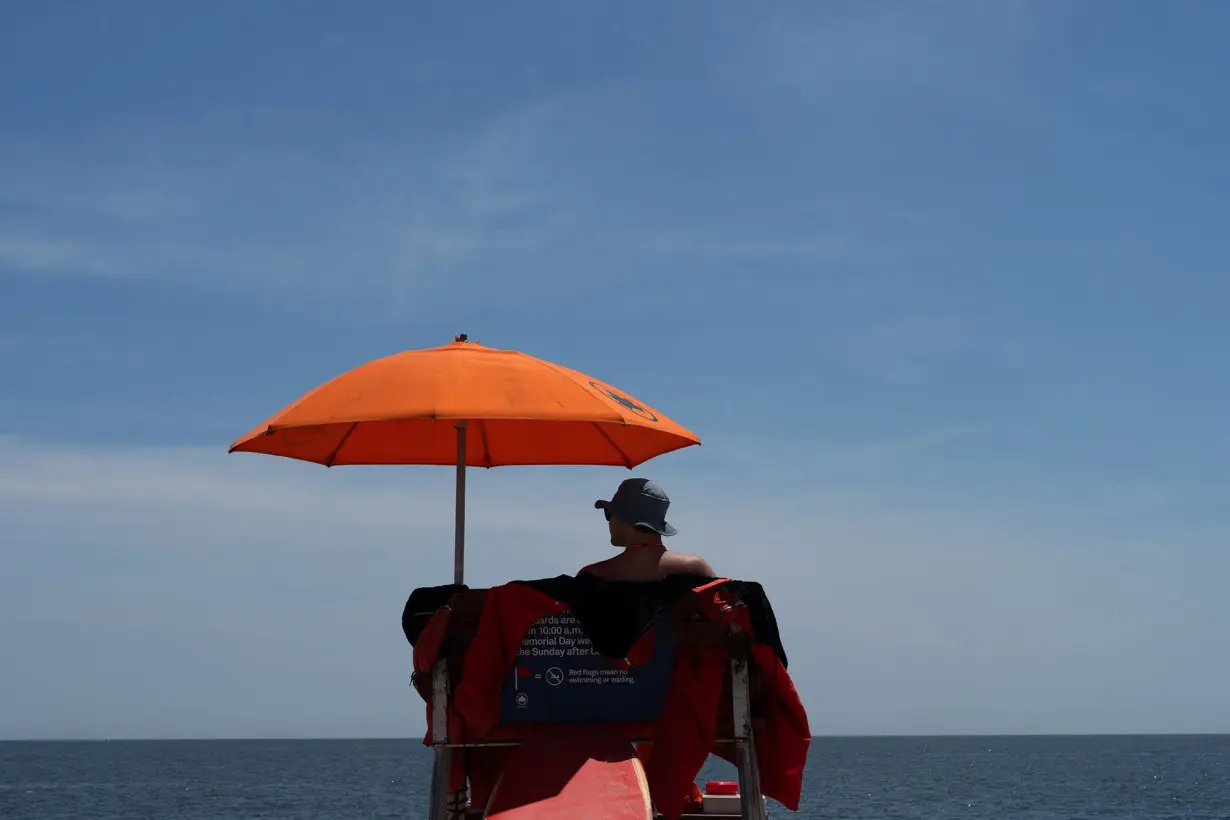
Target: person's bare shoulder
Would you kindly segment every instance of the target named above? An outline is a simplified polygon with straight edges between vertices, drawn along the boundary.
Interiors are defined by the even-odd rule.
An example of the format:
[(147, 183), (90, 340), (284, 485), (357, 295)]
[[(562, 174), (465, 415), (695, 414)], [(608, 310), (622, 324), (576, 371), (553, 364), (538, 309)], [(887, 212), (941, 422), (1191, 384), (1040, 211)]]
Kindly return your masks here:
[(717, 577), (716, 573), (702, 556), (673, 553), (664, 561), (666, 574), (689, 574), (713, 578)]
[(607, 576), (610, 565), (610, 559), (606, 559), (583, 567), (578, 573), (586, 573), (601, 578)]

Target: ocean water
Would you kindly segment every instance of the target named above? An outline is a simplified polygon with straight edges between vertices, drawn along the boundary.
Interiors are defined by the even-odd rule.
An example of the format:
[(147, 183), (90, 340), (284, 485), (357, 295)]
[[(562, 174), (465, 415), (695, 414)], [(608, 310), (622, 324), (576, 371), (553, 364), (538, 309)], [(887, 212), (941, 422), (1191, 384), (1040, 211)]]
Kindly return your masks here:
[[(1230, 736), (1152, 737), (910, 738), (814, 739), (802, 808), (796, 815), (769, 801), (773, 818), (853, 820), (904, 818), (954, 818), (1056, 820), (1137, 818), (1144, 820), (1179, 818), (1230, 820)], [(249, 820), (257, 817), (326, 820), (425, 817), (431, 755), (416, 741), (368, 740), (322, 741), (149, 741), (0, 743), (0, 819), (5, 820)], [(733, 779), (733, 767), (715, 760), (701, 773), (703, 778)]]

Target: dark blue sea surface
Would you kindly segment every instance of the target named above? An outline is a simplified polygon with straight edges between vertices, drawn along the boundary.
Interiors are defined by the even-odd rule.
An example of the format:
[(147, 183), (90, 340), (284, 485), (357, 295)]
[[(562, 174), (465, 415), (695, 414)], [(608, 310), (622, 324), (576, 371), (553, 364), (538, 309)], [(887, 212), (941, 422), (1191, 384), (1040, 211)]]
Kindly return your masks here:
[[(1137, 818), (1144, 820), (1191, 818), (1230, 820), (1230, 736), (1144, 737), (816, 738), (810, 754), (803, 805), (795, 815), (770, 802), (771, 815), (780, 818), (851, 820), (905, 818), (953, 818), (1057, 820)], [(145, 741), (0, 743), (0, 817), (4, 820), (172, 820), (248, 820), (254, 818), (296, 818), (322, 820), (425, 817), (431, 755), (416, 741), (372, 740), (322, 741)], [(701, 777), (732, 778), (732, 767), (713, 760)]]

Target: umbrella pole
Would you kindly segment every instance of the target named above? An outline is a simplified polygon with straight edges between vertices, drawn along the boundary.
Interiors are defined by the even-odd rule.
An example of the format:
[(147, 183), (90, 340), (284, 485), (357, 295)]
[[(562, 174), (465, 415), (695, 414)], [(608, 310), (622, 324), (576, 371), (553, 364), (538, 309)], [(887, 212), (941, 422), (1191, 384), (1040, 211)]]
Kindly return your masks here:
[(466, 420), (459, 420), (455, 423), (457, 444), (456, 478), (454, 584), (462, 585), (464, 577), (464, 564), (466, 473), (467, 437), (468, 426)]

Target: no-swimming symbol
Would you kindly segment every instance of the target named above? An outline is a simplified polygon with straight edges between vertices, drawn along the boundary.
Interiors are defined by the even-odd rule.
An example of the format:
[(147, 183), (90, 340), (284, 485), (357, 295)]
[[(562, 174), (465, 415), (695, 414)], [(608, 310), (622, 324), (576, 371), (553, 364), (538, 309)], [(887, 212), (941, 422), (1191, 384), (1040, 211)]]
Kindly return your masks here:
[(642, 418), (655, 423), (659, 421), (655, 414), (646, 408), (640, 405), (628, 397), (618, 393), (612, 389), (595, 381), (589, 381), (591, 387), (630, 412)]

